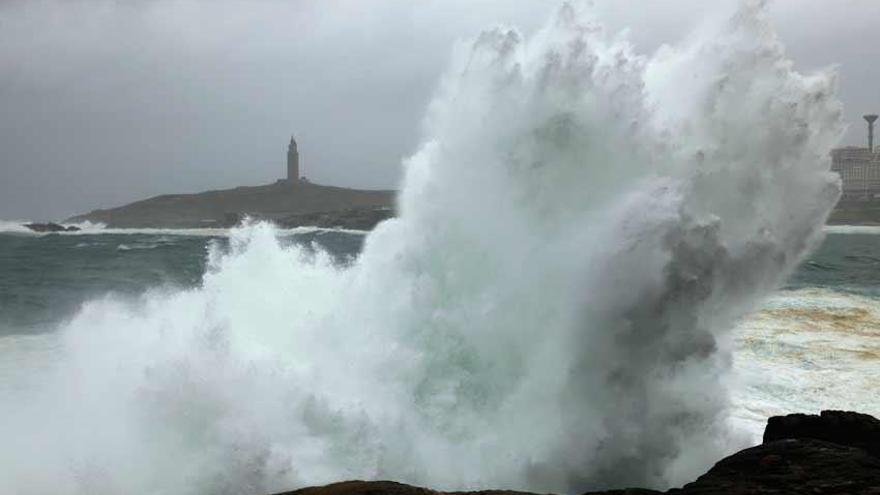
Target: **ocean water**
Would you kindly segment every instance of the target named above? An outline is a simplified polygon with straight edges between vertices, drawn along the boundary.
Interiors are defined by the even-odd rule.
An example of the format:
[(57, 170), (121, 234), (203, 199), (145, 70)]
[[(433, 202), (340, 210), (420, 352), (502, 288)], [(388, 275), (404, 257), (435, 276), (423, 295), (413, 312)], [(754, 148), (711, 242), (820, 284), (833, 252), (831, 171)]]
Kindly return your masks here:
[[(210, 230), (172, 231), (163, 232), (102, 230), (94, 233), (35, 235), (10, 228), (4, 233), (0, 230), (0, 335), (36, 334), (55, 331), (64, 321), (74, 317), (84, 303), (105, 297), (136, 299), (148, 291), (193, 289), (201, 284), (207, 267), (209, 250), (213, 247), (223, 249), (228, 246), (228, 238), (223, 231)], [(300, 229), (281, 233), (279, 237), (284, 244), (316, 245), (332, 253), (340, 264), (357, 256), (363, 244), (364, 233)]]
[[(66, 321), (74, 317), (83, 305), (93, 300), (109, 297), (136, 300), (151, 291), (195, 289), (201, 285), (207, 268), (209, 251), (214, 248), (228, 249), (229, 240), (226, 232), (211, 230), (170, 231), (102, 230), (77, 234), (32, 234), (19, 229), (14, 232), (0, 230), (0, 336), (31, 335), (56, 331)], [(875, 324), (855, 310), (857, 318), (846, 318), (848, 308), (880, 302), (880, 228), (829, 227), (826, 239), (795, 271), (757, 317), (762, 323), (765, 316), (772, 316), (771, 320), (807, 318), (820, 327), (823, 322), (830, 323)], [(294, 245), (325, 250), (341, 265), (349, 264), (360, 254), (366, 232), (319, 229), (300, 229), (292, 231), (279, 231), (277, 235), (282, 247)], [(830, 314), (810, 316), (807, 311), (812, 301), (819, 312), (826, 303)], [(836, 307), (843, 311), (838, 322), (833, 312)], [(790, 306), (791, 312), (781, 311)]]
[[(833, 408), (857, 410), (880, 416), (880, 305), (880, 229), (831, 227), (822, 245), (807, 257), (779, 290), (736, 324), (731, 334), (734, 341), (732, 371), (728, 377), (731, 394), (730, 425), (745, 435), (747, 443), (758, 443), (768, 416)], [(230, 239), (224, 232), (121, 232), (37, 235), (22, 233), (0, 233), (0, 395), (7, 401), (28, 395), (55, 369), (64, 344), (58, 338), (82, 312), (139, 306), (157, 294), (199, 289), (210, 274), (211, 252), (230, 252)], [(301, 256), (300, 248), (308, 252), (327, 251), (336, 265), (344, 267), (354, 263), (362, 250), (366, 233), (301, 229), (297, 231), (273, 231), (280, 250), (290, 256)], [(75, 456), (65, 466), (77, 474), (83, 494), (95, 484), (107, 491), (106, 479), (114, 476), (94, 466), (78, 465)], [(67, 418), (61, 428), (82, 427), (75, 418)], [(130, 329), (122, 325), (112, 330), (123, 338)]]
[(734, 419), (751, 432), (755, 442), (759, 440), (768, 416), (797, 412), (816, 413), (824, 409), (857, 410), (880, 417), (880, 385), (876, 378), (880, 372), (880, 229), (831, 227), (824, 243), (802, 263), (781, 289), (772, 295), (754, 312), (737, 324), (733, 334), (735, 340), (734, 363), (737, 384), (733, 387)]
[(671, 487), (692, 480), (723, 456), (755, 442), (767, 414), (832, 407), (877, 411), (871, 376), (876, 376), (876, 235), (825, 233), (824, 222), (839, 197), (839, 181), (826, 158), (844, 131), (834, 72), (798, 73), (768, 20), (763, 2), (743, 1), (652, 54), (638, 54), (624, 33), (608, 33), (586, 4), (564, 4), (529, 38), (512, 28), (493, 27), (457, 45), (424, 119), (422, 142), (405, 164), (396, 217), (369, 233), (279, 232), (266, 224), (246, 225), (217, 238), (154, 231), (2, 238), (9, 276), (3, 287), (4, 337), (0, 338), (0, 493), (141, 493), (184, 494), (264, 493), (345, 479), (391, 479), (443, 489), (510, 488), (566, 494), (619, 486)]

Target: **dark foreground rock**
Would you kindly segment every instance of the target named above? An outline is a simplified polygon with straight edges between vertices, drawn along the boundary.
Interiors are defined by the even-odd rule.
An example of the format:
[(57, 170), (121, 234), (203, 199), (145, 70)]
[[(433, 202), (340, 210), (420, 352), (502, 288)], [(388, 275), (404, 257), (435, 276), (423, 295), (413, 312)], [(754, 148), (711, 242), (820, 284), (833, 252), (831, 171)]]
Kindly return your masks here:
[(81, 230), (80, 228), (73, 226), (65, 226), (54, 223), (30, 223), (23, 226), (35, 232), (43, 233), (60, 232), (76, 232)]
[[(828, 495), (880, 495), (880, 420), (868, 415), (841, 411), (823, 411), (819, 416), (799, 414), (771, 418), (765, 430), (763, 444), (739, 452), (722, 460), (697, 480), (682, 487), (664, 492), (641, 489), (629, 489), (590, 493), (585, 495), (720, 495), (784, 495), (805, 494)], [(501, 491), (461, 492), (443, 492), (386, 481), (373, 482), (350, 481), (319, 487), (306, 488), (281, 495), (463, 495), (467, 493), (478, 495), (530, 495), (523, 492)]]
[(694, 482), (678, 490), (669, 490), (668, 495), (728, 495), (838, 494), (880, 495), (880, 460), (861, 449), (813, 439), (790, 439), (771, 442), (739, 452), (719, 462), (707, 473)]
[[(468, 492), (440, 492), (424, 488), (387, 481), (377, 481), (373, 482), (361, 481), (347, 481), (319, 487), (310, 487), (277, 495), (442, 495), (537, 495), (529, 492), (525, 492), (502, 490), (491, 490)], [(662, 493), (657, 491), (640, 489), (625, 489), (600, 492), (590, 492), (590, 495), (658, 495)]]
[(864, 449), (873, 456), (880, 457), (880, 420), (869, 415), (845, 411), (822, 411), (820, 415), (794, 414), (770, 418), (764, 432), (763, 443), (786, 439), (816, 439)]

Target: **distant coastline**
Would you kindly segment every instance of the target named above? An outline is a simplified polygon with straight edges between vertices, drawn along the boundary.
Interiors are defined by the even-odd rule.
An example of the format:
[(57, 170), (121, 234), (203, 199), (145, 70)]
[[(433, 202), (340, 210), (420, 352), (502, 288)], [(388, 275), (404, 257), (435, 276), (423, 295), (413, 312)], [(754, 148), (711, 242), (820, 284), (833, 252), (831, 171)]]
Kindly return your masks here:
[[(312, 227), (369, 231), (382, 221), (395, 216), (395, 190), (363, 190), (321, 185), (304, 181), (294, 182), (282, 180), (270, 185), (241, 187), (190, 194), (162, 195), (113, 208), (97, 209), (85, 214), (76, 215), (58, 223), (48, 222), (27, 224), (23, 221), (21, 226), (36, 232), (63, 232), (73, 224), (89, 224), (102, 225), (111, 229), (224, 229), (236, 226), (246, 218), (271, 222), (283, 228)], [(880, 227), (880, 201), (862, 201), (842, 200), (831, 213), (826, 225), (833, 227)]]
[(866, 201), (852, 201), (842, 200), (836, 206), (829, 218), (827, 224), (832, 225), (875, 226), (880, 226), (880, 201), (876, 200)]

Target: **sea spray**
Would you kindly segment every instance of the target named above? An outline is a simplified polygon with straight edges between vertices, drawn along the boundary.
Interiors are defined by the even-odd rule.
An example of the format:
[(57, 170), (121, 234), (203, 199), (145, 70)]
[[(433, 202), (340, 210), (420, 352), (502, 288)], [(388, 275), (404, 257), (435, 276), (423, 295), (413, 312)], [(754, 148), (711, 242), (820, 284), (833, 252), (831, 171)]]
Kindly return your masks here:
[(214, 247), (201, 288), (148, 294), (135, 303), (110, 298), (91, 302), (46, 345), (54, 360), (27, 389), (5, 387), (0, 414), (0, 489), (12, 493), (257, 493), (353, 478), (392, 479), (444, 489), (494, 487), (570, 493), (615, 485), (671, 486), (689, 480), (740, 443), (728, 426), (727, 371), (731, 363), (729, 328), (780, 283), (821, 236), (821, 227), (839, 192), (828, 170), (827, 153), (842, 133), (832, 74), (800, 75), (793, 70), (757, 2), (746, 2), (732, 17), (650, 57), (638, 55), (623, 35), (610, 35), (586, 12), (567, 4), (530, 40), (512, 29), (494, 28), (458, 48), (426, 116), (423, 146), (407, 161), (397, 217), (369, 234), (360, 258), (342, 266), (318, 248), (282, 247), (270, 225), (248, 225), (232, 233), (228, 250)]

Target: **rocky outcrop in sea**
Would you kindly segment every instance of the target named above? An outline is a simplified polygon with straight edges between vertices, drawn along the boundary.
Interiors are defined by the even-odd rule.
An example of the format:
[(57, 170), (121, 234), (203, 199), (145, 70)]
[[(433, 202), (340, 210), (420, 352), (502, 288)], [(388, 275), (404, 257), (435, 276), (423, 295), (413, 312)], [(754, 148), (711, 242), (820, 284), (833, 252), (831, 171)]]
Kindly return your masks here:
[(66, 226), (54, 223), (28, 223), (23, 226), (34, 232), (43, 233), (66, 232), (76, 232), (82, 230), (78, 227), (74, 226)]
[[(805, 494), (828, 495), (880, 495), (880, 420), (869, 415), (844, 411), (824, 411), (819, 415), (795, 414), (770, 418), (766, 427), (762, 444), (739, 452), (720, 461), (704, 475), (681, 488), (672, 489), (665, 492), (634, 488), (589, 493), (583, 495), (784, 495)], [(535, 495), (523, 492), (489, 490), (478, 492), (443, 492), (387, 481), (348, 481), (320, 487), (310, 487), (279, 495)]]

